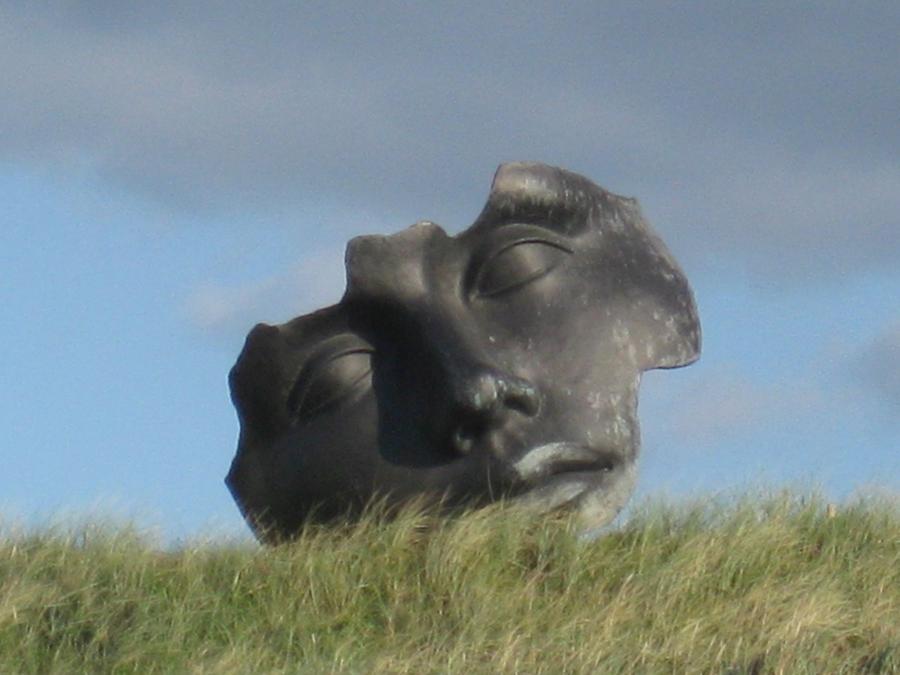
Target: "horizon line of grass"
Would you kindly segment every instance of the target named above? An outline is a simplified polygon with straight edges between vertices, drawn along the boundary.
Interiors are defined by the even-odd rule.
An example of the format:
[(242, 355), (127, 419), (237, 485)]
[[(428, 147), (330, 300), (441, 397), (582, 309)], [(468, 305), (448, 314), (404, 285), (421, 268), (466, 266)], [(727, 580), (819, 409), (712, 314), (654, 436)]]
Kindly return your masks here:
[(135, 527), (81, 524), (0, 533), (0, 672), (253, 672), (528, 673), (679, 672), (744, 673), (900, 672), (900, 507), (896, 498), (861, 498), (832, 509), (821, 495), (786, 493), (639, 505), (626, 520), (590, 543), (577, 539), (577, 518), (560, 512), (542, 517), (502, 504), (448, 518), (428, 509), (410, 505), (389, 521), (377, 507), (356, 523), (306, 527), (296, 541), (272, 549), (230, 541), (190, 542), (175, 550), (160, 549)]

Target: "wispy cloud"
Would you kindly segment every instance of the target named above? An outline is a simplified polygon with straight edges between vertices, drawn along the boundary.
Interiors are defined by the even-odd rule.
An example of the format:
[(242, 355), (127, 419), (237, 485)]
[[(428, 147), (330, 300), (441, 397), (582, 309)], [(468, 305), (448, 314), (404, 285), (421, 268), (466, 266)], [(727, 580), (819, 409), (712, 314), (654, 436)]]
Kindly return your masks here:
[(861, 384), (871, 393), (876, 394), (891, 410), (895, 420), (900, 424), (900, 320), (889, 327), (881, 334), (862, 348), (857, 354), (853, 364), (855, 372)]
[(799, 419), (814, 419), (837, 403), (810, 379), (780, 378), (761, 380), (752, 378), (733, 365), (717, 364), (677, 383), (661, 382), (667, 373), (659, 375), (642, 403), (643, 413), (653, 426), (655, 437), (675, 439), (680, 447), (704, 448), (708, 451), (747, 437), (758, 436), (779, 427), (792, 424)]
[(341, 249), (325, 249), (310, 253), (289, 269), (245, 284), (227, 285), (211, 281), (199, 284), (186, 298), (182, 309), (187, 319), (199, 329), (213, 335), (242, 335), (258, 322), (278, 323), (338, 301), (342, 292), (344, 275)]

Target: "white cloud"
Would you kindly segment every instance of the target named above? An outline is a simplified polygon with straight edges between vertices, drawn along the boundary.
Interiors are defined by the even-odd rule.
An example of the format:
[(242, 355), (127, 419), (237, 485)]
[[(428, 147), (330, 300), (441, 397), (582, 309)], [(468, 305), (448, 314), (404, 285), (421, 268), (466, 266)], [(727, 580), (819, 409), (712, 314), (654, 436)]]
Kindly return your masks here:
[(200, 329), (213, 334), (244, 334), (256, 323), (280, 323), (294, 317), (337, 302), (343, 291), (344, 271), (342, 249), (324, 249), (308, 254), (289, 269), (247, 284), (229, 285), (213, 282), (200, 283), (185, 299), (183, 310), (189, 321)]

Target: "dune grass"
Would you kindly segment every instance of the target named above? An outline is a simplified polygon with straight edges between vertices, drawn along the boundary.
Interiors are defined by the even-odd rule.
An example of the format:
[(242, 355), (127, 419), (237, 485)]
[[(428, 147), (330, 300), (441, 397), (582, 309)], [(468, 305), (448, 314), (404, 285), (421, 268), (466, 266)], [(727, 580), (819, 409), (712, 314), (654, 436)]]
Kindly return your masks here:
[(448, 519), (412, 508), (390, 523), (373, 514), (356, 525), (308, 528), (295, 543), (272, 549), (214, 541), (166, 551), (128, 528), (83, 527), (7, 533), (0, 538), (0, 672), (565, 673), (900, 673), (900, 509), (890, 500), (860, 500), (830, 513), (819, 497), (785, 495), (641, 507), (624, 524), (589, 544), (573, 536), (574, 520), (560, 515), (537, 518), (508, 507), (494, 507)]

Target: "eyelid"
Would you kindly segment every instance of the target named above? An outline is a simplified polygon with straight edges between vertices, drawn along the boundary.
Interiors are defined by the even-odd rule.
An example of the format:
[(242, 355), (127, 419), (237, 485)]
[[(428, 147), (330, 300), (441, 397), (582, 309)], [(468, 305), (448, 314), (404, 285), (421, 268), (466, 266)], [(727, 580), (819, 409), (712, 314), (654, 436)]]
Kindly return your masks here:
[(550, 238), (538, 236), (525, 236), (506, 243), (496, 251), (492, 251), (490, 255), (485, 257), (483, 264), (495, 258), (511, 248), (522, 244), (531, 243), (538, 243), (550, 246), (561, 250), (568, 253), (573, 253), (573, 249), (560, 242)]
[(517, 225), (507, 225), (497, 231), (495, 236), (489, 237), (487, 243), (483, 245), (473, 258), (466, 276), (466, 295), (470, 298), (478, 296), (478, 282), (484, 268), (494, 259), (513, 247), (523, 244), (536, 243), (547, 245), (558, 249), (569, 254), (574, 254), (574, 249), (567, 244), (565, 238), (543, 227), (527, 224)]
[[(318, 371), (337, 359), (356, 353), (373, 354), (374, 350), (368, 343), (354, 335), (344, 334), (327, 340), (310, 356), (306, 360), (299, 369), (286, 399), (286, 405), (289, 412), (293, 415), (298, 411)], [(352, 386), (370, 373), (366, 372), (349, 385)]]

